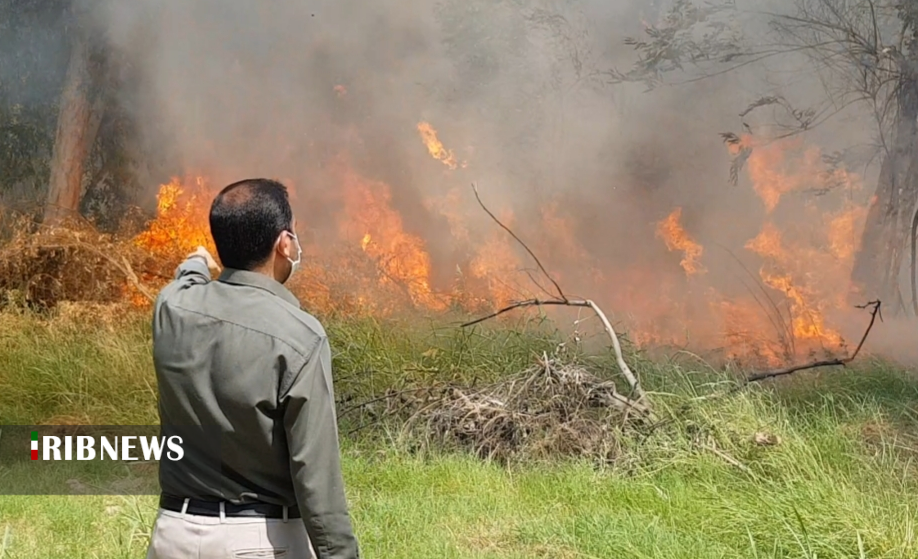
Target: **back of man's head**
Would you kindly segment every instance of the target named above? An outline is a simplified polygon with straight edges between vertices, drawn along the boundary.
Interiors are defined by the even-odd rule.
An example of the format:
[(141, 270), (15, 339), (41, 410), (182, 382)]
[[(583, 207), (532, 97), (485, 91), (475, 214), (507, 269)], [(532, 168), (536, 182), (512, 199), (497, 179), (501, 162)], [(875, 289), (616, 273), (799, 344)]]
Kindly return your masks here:
[(242, 180), (229, 185), (220, 192), (212, 203), (209, 218), (211, 232), (220, 259), (224, 267), (245, 270), (252, 270), (266, 263), (270, 257), (280, 235), (286, 230), (291, 230), (293, 218), (286, 187), (277, 181), (259, 178)]

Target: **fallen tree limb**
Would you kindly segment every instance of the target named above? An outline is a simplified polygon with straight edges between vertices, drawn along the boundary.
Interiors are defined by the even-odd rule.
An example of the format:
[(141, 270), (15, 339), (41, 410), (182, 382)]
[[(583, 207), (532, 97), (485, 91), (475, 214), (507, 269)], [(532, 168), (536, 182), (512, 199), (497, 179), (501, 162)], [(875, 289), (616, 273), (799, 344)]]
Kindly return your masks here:
[(156, 296), (144, 286), (137, 276), (129, 262), (125, 256), (122, 256), (122, 262), (124, 266), (122, 271), (139, 292), (145, 296), (150, 302), (155, 302)]
[(748, 474), (752, 474), (752, 471), (745, 465), (735, 458), (720, 450), (716, 446), (710, 445), (701, 445), (700, 448), (709, 452), (720, 458), (727, 463), (739, 469)]
[(383, 395), (348, 406), (337, 413), (339, 418), (360, 409), (365, 408), (374, 404), (407, 395), (431, 390), (433, 388), (426, 386), (394, 391), (388, 391)]

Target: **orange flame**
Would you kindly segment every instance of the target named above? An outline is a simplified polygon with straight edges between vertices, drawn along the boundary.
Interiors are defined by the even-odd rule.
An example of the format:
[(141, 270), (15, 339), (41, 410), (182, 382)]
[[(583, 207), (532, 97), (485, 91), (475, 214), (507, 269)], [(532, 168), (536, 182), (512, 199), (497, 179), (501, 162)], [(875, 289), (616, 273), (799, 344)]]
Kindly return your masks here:
[(452, 151), (445, 148), (438, 138), (436, 130), (428, 122), (418, 122), (417, 129), (421, 136), (422, 140), (433, 158), (439, 160), (450, 169), (456, 169), (458, 165), (454, 155)]
[(767, 213), (772, 213), (777, 207), (784, 196), (790, 193), (811, 190), (818, 190), (827, 184), (843, 184), (848, 187), (854, 187), (854, 178), (842, 169), (827, 170), (822, 160), (822, 151), (816, 146), (804, 147), (802, 138), (798, 137), (768, 143), (756, 141), (749, 135), (744, 135), (739, 144), (730, 146), (730, 151), (735, 155), (742, 149), (750, 150), (747, 164), (749, 177), (752, 181), (754, 189), (764, 203)]
[[(522, 267), (519, 257), (503, 232), (495, 229), (481, 245), (470, 264), (470, 270), (473, 278), (486, 283), (488, 296), (495, 307), (502, 307), (516, 299), (521, 299), (522, 288), (516, 280), (517, 275)], [(504, 211), (498, 216), (502, 222), (510, 228), (513, 223), (513, 214), (509, 211)]]
[(184, 187), (180, 179), (174, 178), (160, 188), (157, 197), (157, 216), (148, 229), (135, 238), (135, 244), (158, 256), (186, 255), (192, 252), (199, 246), (203, 246), (216, 256), (216, 251), (209, 233), (208, 212), (200, 210), (209, 206), (209, 190), (206, 180), (202, 177), (194, 177), (192, 187)]
[[(842, 278), (848, 278), (856, 249), (856, 232), (867, 211), (846, 201), (846, 207), (836, 214), (820, 214), (811, 203), (804, 208), (813, 216), (807, 220), (818, 226), (796, 243), (785, 242), (782, 233), (772, 221), (766, 221), (758, 235), (746, 243), (746, 248), (765, 260), (759, 274), (764, 284), (783, 294), (788, 300), (789, 337), (795, 342), (815, 342), (824, 347), (837, 347), (843, 344), (842, 336), (826, 325), (825, 312), (842, 305), (845, 283)], [(765, 203), (768, 214), (776, 208), (783, 194), (805, 188), (818, 189), (827, 182), (849, 188), (858, 187), (858, 178), (839, 169), (828, 172), (820, 167), (821, 153), (815, 146), (801, 151), (799, 139), (756, 147), (749, 158), (749, 175), (756, 191)], [(803, 153), (795, 157), (788, 154)]]
[(668, 250), (673, 251), (678, 250), (683, 252), (684, 256), (680, 263), (686, 274), (690, 275), (707, 271), (697, 261), (703, 253), (703, 247), (689, 238), (680, 223), (682, 208), (676, 208), (665, 219), (658, 223), (656, 233), (658, 237), (662, 238)]
[(432, 292), (429, 284), (430, 274), (430, 260), (423, 241), (420, 237), (405, 232), (401, 217), (390, 205), (391, 194), (387, 183), (366, 180), (349, 170), (344, 170), (342, 176), (345, 207), (339, 223), (342, 234), (346, 239), (348, 231), (355, 227), (366, 232), (360, 240), (361, 249), (376, 262), (380, 275), (380, 281), (384, 283), (392, 282), (406, 287), (414, 304), (441, 311), (447, 304)]
[[(852, 189), (859, 185), (859, 177), (840, 170), (824, 171), (818, 149), (804, 146), (797, 140), (755, 146), (750, 136), (729, 150), (751, 148), (745, 172), (764, 205), (766, 221), (744, 245), (748, 256), (758, 260), (759, 277), (771, 301), (744, 293), (730, 293), (727, 285), (719, 291), (709, 284), (731, 273), (706, 274), (703, 246), (685, 231), (680, 207), (654, 225), (655, 233), (669, 251), (681, 253), (681, 274), (663, 274), (636, 258), (632, 263), (603, 261), (578, 239), (577, 219), (559, 199), (543, 202), (532, 215), (522, 215), (516, 223), (509, 209), (491, 207), (501, 221), (525, 238), (563, 288), (597, 294), (606, 308), (628, 323), (628, 337), (641, 343), (682, 343), (687, 337), (726, 348), (726, 355), (777, 360), (797, 357), (794, 353), (838, 346), (842, 342), (831, 317), (845, 306), (843, 295), (867, 209), (848, 201), (827, 212), (809, 203), (794, 207), (788, 193), (822, 188), (826, 181)], [(323, 312), (348, 312), (387, 315), (405, 307), (439, 312), (452, 308), (479, 311), (482, 306), (501, 307), (515, 300), (529, 298), (552, 286), (537, 273), (531, 260), (501, 228), (469, 220), (475, 207), (469, 190), (454, 186), (425, 196), (426, 209), (443, 217), (456, 259), (434, 270), (430, 247), (444, 247), (441, 237), (434, 246), (394, 204), (391, 185), (356, 172), (343, 157), (326, 168), (337, 187), (320, 193), (325, 208), (340, 207), (339, 213), (329, 215), (337, 227), (314, 232), (329, 237), (310, 242), (310, 233), (302, 235), (304, 267), (291, 286), (309, 308)], [(160, 188), (156, 220), (134, 242), (162, 261), (173, 264), (202, 244), (216, 254), (209, 234), (208, 209), (214, 191), (202, 177), (185, 180), (174, 179)], [(441, 144), (433, 127), (422, 121), (417, 128), (430, 155), (451, 169), (459, 167), (456, 157)], [(799, 213), (791, 228), (780, 220), (786, 207)], [(705, 259), (708, 268), (722, 265)]]

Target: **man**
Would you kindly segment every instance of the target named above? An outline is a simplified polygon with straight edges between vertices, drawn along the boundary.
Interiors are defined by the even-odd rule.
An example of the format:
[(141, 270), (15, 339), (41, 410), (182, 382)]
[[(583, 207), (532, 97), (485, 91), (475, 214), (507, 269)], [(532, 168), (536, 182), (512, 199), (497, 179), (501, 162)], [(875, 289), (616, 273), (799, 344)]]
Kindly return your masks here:
[(201, 246), (178, 267), (174, 281), (161, 291), (153, 308), (153, 353), (159, 391), (159, 413), (163, 436), (190, 433), (189, 426), (218, 432), (219, 441), (185, 436), (184, 459), (160, 462), (161, 500), (147, 559), (287, 558), (358, 559), (359, 553), (347, 507), (341, 470), (328, 337), (318, 321), (302, 310), (291, 292), (283, 286), (297, 268), (302, 255), (285, 186), (268, 179), (248, 179), (227, 186), (214, 200), (209, 214), (211, 233), (224, 270), (214, 282), (208, 269), (218, 269), (211, 255)]

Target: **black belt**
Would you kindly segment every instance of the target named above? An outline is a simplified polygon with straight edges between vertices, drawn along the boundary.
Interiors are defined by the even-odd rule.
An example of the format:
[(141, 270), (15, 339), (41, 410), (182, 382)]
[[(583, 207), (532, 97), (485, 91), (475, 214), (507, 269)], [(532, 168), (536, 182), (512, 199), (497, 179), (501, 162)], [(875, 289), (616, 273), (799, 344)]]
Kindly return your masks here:
[[(283, 513), (284, 507), (280, 505), (265, 503), (256, 503), (234, 504), (223, 500), (224, 516), (229, 517), (259, 517), (275, 519), (279, 519), (284, 517)], [(185, 510), (187, 514), (206, 516), (220, 516), (220, 501), (209, 501), (194, 499), (190, 499)], [(185, 503), (185, 498), (163, 495), (160, 498), (159, 506), (163, 509), (181, 513)], [(301, 517), (297, 506), (287, 508), (287, 518), (297, 519)]]

